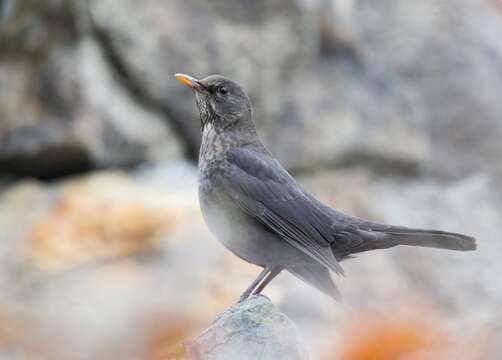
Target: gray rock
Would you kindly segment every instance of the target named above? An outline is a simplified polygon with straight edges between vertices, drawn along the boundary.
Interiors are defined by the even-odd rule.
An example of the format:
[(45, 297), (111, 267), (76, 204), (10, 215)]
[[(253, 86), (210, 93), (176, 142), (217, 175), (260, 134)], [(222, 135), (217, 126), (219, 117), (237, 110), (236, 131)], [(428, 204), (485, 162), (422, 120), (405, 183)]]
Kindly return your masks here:
[[(421, 166), (435, 175), (457, 177), (478, 171), (501, 172), (502, 168), (499, 159), (502, 149), (499, 141), (502, 131), (502, 124), (499, 120), (502, 107), (497, 95), (502, 92), (502, 79), (500, 70), (502, 63), (502, 42), (493, 40), (502, 38), (502, 25), (500, 21), (500, 10), (493, 1), (461, 0), (448, 0), (439, 2), (431, 0), (417, 2), (412, 0), (399, 1), (388, 0), (377, 2), (331, 1), (332, 17), (325, 11), (324, 31), (331, 34), (328, 39), (344, 39), (350, 48), (350, 55), (337, 53), (324, 55), (336, 67), (341, 58), (350, 64), (349, 71), (342, 70), (350, 76), (325, 83), (326, 88), (342, 88), (345, 96), (349, 98), (342, 102), (333, 97), (336, 108), (348, 106), (352, 112), (364, 113), (365, 121), (364, 129), (370, 127), (370, 133), (360, 132), (366, 143), (371, 143), (371, 124), (384, 124), (379, 128), (384, 129), (389, 120), (382, 121), (386, 113), (403, 127), (411, 129), (407, 135), (391, 130), (382, 138), (396, 150), (399, 144), (426, 140), (424, 148), (414, 158)], [(354, 101), (357, 94), (349, 94), (354, 82), (359, 82), (371, 101), (360, 103)], [(337, 138), (336, 128), (344, 134), (344, 123), (339, 126), (334, 116), (333, 129), (326, 130)], [(330, 99), (329, 90), (323, 97), (325, 102)]]
[(458, 177), (478, 171), (502, 173), (500, 162), (502, 123), (498, 121), (502, 108), (498, 96), (502, 91), (500, 71), (502, 60), (500, 9), (487, 0), (404, 1), (388, 0), (379, 2), (349, 1), (259, 1), (244, 3), (222, 0), (209, 2), (200, 0), (144, 1), (93, 0), (86, 2), (55, 0), (44, 2), (11, 0), (2, 3), (2, 54), (0, 64), (0, 166), (28, 175), (35, 166), (55, 173), (98, 166), (120, 166), (146, 161), (167, 160), (186, 152), (195, 159), (199, 141), (199, 126), (193, 101), (172, 77), (173, 72), (185, 72), (198, 76), (219, 72), (238, 80), (248, 89), (255, 105), (258, 126), (270, 148), (289, 168), (312, 169), (356, 163), (369, 167), (407, 173), (427, 172), (439, 177)]
[(0, 172), (26, 176), (51, 177), (98, 168), (112, 166), (124, 166), (145, 162), (167, 161), (182, 156), (183, 147), (177, 136), (167, 123), (166, 115), (154, 109), (148, 109), (131, 94), (97, 40), (82, 27), (82, 31), (77, 31), (77, 23), (84, 20), (75, 18), (68, 1), (55, 0), (46, 2), (13, 2), (2, 24), (2, 55), (0, 62)]
[(289, 88), (284, 90), (288, 99), (282, 116), (263, 131), (265, 139), (271, 150), (287, 167), (297, 169), (311, 169), (361, 163), (368, 167), (381, 171), (390, 169), (395, 172), (416, 173), (427, 160), (430, 149), (430, 140), (428, 135), (417, 123), (414, 114), (404, 112), (397, 106), (389, 95), (377, 94), (367, 78), (356, 73), (346, 65), (324, 64), (296, 79)]
[(97, 32), (101, 34), (110, 52), (115, 56), (138, 95), (162, 108), (170, 114), (196, 154), (198, 150), (199, 138), (199, 124), (193, 101), (172, 77), (173, 73), (182, 72), (201, 77), (218, 72), (237, 80), (244, 85), (254, 100), (257, 117), (262, 124), (274, 121), (281, 110), (281, 92), (288, 80), (315, 58), (318, 39), (313, 10), (296, 2), (287, 0), (242, 2), (223, 0), (209, 2), (198, 0), (182, 0), (168, 1), (150, 0), (144, 1), (94, 0), (89, 2), (89, 11)]
[[(73, 57), (70, 56), (73, 73), (78, 76), (76, 85), (79, 91), (79, 103), (74, 108), (74, 124), (72, 128), (73, 136), (85, 144), (98, 166), (111, 166), (133, 164), (145, 161), (155, 162), (181, 158), (183, 151), (183, 146), (171, 127), (165, 122), (164, 115), (152, 109), (148, 109), (136, 101), (117, 79), (112, 68), (97, 43), (90, 38), (83, 38), (76, 48)], [(60, 57), (63, 62), (65, 57)]]
[[(13, 173), (21, 175), (50, 176), (56, 168), (61, 174), (89, 169), (89, 159), (85, 149), (68, 137), (65, 129), (67, 114), (56, 115), (53, 110), (57, 100), (50, 88), (43, 88), (41, 73), (52, 50), (62, 44), (69, 44), (76, 40), (76, 30), (71, 19), (68, 3), (64, 1), (52, 0), (46, 2), (28, 1), (7, 1), (2, 4), (3, 12), (0, 29), (2, 38), (1, 44), (0, 77), (0, 173)], [(73, 93), (72, 89), (66, 88), (64, 93)]]
[(437, 2), (430, 0), (420, 2), (387, 0), (382, 2), (328, 1), (323, 2), (299, 1), (256, 2), (236, 5), (233, 1), (220, 0), (211, 3), (196, 0), (167, 2), (151, 0), (139, 4), (133, 1), (89, 1), (89, 10), (95, 28), (108, 52), (113, 55), (137, 96), (168, 114), (195, 154), (198, 150), (199, 134), (193, 102), (171, 78), (173, 72), (185, 72), (199, 76), (215, 73), (222, 73), (239, 81), (249, 90), (255, 105), (258, 125), (272, 151), (290, 168), (314, 168), (350, 163), (361, 163), (378, 168), (384, 167), (401, 172), (428, 171), (439, 176), (456, 176), (480, 170), (502, 171), (498, 159), (501, 150), (498, 140), (502, 131), (498, 116), (502, 109), (497, 97), (502, 91), (500, 72), (502, 48), (496, 40), (502, 36), (502, 28), (497, 11), (490, 2), (470, 0)]
[(233, 359), (250, 360), (260, 359), (265, 360), (293, 360), (308, 359), (303, 343), (293, 323), (272, 304), (269, 299), (262, 296), (253, 296), (245, 301), (237, 304), (220, 315), (212, 325), (207, 329), (194, 341), (187, 345), (189, 360), (229, 360)]

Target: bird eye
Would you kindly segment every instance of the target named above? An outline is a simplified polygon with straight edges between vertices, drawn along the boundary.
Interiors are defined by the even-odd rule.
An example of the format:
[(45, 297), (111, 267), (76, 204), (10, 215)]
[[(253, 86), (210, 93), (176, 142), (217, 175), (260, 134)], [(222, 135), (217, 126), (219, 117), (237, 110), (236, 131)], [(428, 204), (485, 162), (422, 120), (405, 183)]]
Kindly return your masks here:
[(217, 88), (217, 92), (222, 95), (224, 95), (228, 94), (228, 89), (222, 86), (221, 86)]

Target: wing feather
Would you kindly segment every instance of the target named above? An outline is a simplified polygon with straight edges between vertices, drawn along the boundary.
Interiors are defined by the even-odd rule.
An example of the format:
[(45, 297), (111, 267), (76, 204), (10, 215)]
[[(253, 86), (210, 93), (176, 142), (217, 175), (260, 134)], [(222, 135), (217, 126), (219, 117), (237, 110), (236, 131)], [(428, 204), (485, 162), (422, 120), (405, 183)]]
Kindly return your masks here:
[(264, 153), (240, 148), (227, 151), (227, 158), (229, 166), (228, 173), (224, 180), (227, 186), (230, 197), (247, 213), (283, 239), (289, 244), (338, 274), (344, 274), (343, 270), (337, 261), (331, 249), (334, 240), (330, 218), (319, 209), (304, 192), (291, 176), (269, 155)]

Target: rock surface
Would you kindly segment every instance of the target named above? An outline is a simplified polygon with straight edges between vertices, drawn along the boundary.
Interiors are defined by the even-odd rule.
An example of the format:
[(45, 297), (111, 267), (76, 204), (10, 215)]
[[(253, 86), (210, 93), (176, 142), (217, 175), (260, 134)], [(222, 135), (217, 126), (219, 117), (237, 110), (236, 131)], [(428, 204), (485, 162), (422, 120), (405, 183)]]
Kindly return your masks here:
[(189, 360), (230, 360), (234, 359), (251, 360), (259, 359), (268, 360), (304, 360), (308, 359), (302, 340), (294, 324), (271, 303), (269, 299), (262, 296), (253, 296), (248, 299), (235, 305), (218, 316), (214, 323), (197, 338), (187, 346)]
[(249, 91), (255, 106), (257, 122), (265, 141), (282, 162), (293, 169), (316, 169), (351, 163), (403, 173), (425, 173), (440, 177), (458, 178), (477, 171), (502, 172), (499, 160), (502, 105), (496, 96), (502, 92), (500, 69), (502, 58), (500, 8), (491, 0), (432, 1), (388, 0), (379, 2), (283, 0), (238, 3), (228, 0), (209, 2), (199, 0), (143, 1), (94, 0), (83, 2), (65, 0), (41, 2), (8, 0), (2, 26), (5, 39), (0, 60), (0, 86), (10, 91), (0, 91), (0, 171), (29, 175), (48, 176), (106, 166), (123, 166), (145, 162), (172, 160), (184, 155), (196, 160), (199, 141), (199, 124), (192, 96), (171, 77), (174, 72), (184, 72), (199, 76), (221, 73), (237, 80)]
[[(362, 91), (372, 101), (362, 103), (357, 107), (364, 112), (368, 125), (394, 118), (412, 128), (428, 140), (426, 149), (429, 155), (421, 165), (435, 175), (460, 177), (464, 174), (482, 170), (501, 172), (500, 162), (496, 160), (502, 151), (497, 143), (502, 127), (499, 117), (501, 110), (495, 94), (502, 92), (502, 79), (499, 74), (502, 61), (502, 44), (493, 40), (493, 36), (502, 37), (500, 10), (494, 1), (460, 0), (447, 0), (439, 2), (431, 0), (417, 2), (412, 0), (398, 1), (389, 0), (376, 3), (346, 1), (330, 2), (334, 17), (325, 22), (333, 34), (341, 34), (349, 41), (353, 57), (357, 66), (351, 76), (337, 85), (343, 88), (352, 88), (351, 83), (361, 81)], [(397, 132), (387, 132), (386, 141), (415, 141), (414, 132), (409, 132), (409, 136), (400, 137)]]
[(89, 2), (89, 11), (97, 32), (103, 36), (110, 52), (114, 54), (137, 94), (172, 115), (172, 119), (196, 154), (200, 141), (198, 116), (195, 109), (193, 98), (179, 87), (172, 74), (182, 72), (198, 77), (219, 73), (239, 80), (253, 97), (257, 116), (261, 123), (272, 122), (281, 110), (281, 93), (284, 83), (316, 56), (316, 38), (315, 19), (313, 11), (299, 2), (286, 0), (242, 2), (237, 5), (234, 1), (222, 0), (211, 2), (196, 0), (177, 0), (168, 2), (155, 0), (142, 1), (94, 0)]
[[(51, 178), (102, 167), (135, 165), (139, 163), (179, 159), (184, 153), (183, 144), (165, 119), (165, 115), (144, 106), (123, 86), (119, 75), (100, 44), (80, 23), (84, 23), (84, 19), (77, 19), (69, 1), (53, 1), (21, 5), (14, 0), (12, 12), (2, 23), (2, 55), (0, 65), (0, 174)], [(16, 43), (20, 46), (10, 46)]]

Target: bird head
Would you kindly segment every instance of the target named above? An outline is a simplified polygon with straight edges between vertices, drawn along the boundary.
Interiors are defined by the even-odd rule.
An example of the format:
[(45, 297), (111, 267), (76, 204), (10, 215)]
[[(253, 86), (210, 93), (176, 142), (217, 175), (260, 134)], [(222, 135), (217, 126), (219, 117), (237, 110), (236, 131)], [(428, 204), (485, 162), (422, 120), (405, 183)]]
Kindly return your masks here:
[(218, 131), (223, 131), (238, 127), (254, 126), (252, 122), (252, 109), (250, 99), (239, 84), (224, 77), (219, 75), (212, 75), (200, 80), (184, 74), (176, 74), (175, 76), (178, 81), (192, 89), (195, 93), (197, 106), (200, 114), (202, 128), (209, 124)]

